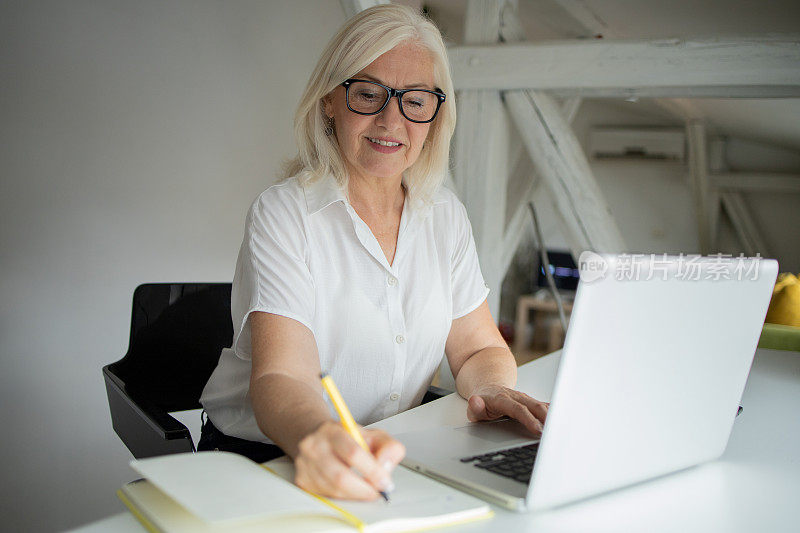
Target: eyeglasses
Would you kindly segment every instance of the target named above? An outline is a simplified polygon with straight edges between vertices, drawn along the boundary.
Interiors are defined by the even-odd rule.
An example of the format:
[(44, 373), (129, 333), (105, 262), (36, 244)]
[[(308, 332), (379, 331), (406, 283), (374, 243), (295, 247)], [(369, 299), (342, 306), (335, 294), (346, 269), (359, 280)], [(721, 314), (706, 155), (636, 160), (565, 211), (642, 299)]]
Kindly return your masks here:
[(356, 79), (349, 79), (341, 84), (346, 90), (346, 100), (349, 111), (363, 115), (376, 115), (383, 111), (393, 96), (398, 97), (400, 113), (408, 120), (415, 123), (428, 123), (434, 120), (442, 103), (447, 98), (443, 92), (420, 89), (414, 89), (398, 90), (372, 81)]

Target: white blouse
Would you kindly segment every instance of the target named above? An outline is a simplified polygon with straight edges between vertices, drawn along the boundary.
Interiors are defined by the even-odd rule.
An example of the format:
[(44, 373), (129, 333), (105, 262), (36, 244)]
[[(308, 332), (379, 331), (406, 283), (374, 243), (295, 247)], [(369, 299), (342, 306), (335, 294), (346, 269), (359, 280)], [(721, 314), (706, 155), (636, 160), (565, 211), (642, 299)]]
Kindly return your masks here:
[(485, 300), (489, 291), (481, 273), (471, 229), (464, 207), (452, 192), (442, 187), (434, 196), (432, 204), (415, 206), (409, 197), (404, 204), (393, 264), (389, 264), (376, 238), (348, 201), (332, 176), (304, 185), (294, 177), (265, 190), (250, 207), (232, 289), (233, 345), (222, 350), (220, 360), (200, 398), (213, 424), (226, 435), (270, 443), (257, 426), (249, 397), (251, 362), (251, 336), (248, 316), (256, 310), (296, 319), (312, 331), (318, 348), (321, 369), (331, 374), (358, 423), (365, 425), (419, 405), (441, 360), (452, 321), (473, 311)]

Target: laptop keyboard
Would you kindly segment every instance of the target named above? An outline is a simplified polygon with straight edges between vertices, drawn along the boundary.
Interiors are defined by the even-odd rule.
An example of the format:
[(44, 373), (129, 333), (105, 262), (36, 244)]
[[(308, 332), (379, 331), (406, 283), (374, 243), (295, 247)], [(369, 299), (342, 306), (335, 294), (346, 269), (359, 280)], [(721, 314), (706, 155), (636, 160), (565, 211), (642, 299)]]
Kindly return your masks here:
[(460, 461), (464, 463), (472, 463), (476, 467), (527, 484), (530, 480), (534, 463), (539, 446), (539, 442), (532, 444), (510, 448), (481, 455), (461, 458)]

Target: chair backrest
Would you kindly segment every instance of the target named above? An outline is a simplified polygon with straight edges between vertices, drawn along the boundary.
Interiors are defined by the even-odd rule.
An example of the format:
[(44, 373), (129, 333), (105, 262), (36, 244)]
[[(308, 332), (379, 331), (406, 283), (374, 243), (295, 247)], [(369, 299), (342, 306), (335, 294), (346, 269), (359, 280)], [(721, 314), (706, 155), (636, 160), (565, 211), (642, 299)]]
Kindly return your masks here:
[[(151, 444), (144, 447), (138, 441), (149, 438), (141, 434), (149, 427), (163, 434), (175, 429), (175, 435), (166, 435), (160, 438), (167, 440), (186, 439), (189, 433), (184, 426), (167, 415), (168, 412), (200, 408), (199, 398), (203, 388), (218, 362), (221, 349), (231, 345), (233, 333), (230, 310), (231, 283), (159, 283), (139, 285), (134, 293), (129, 346), (127, 354), (120, 360), (104, 368), (113, 424), (118, 434), (136, 457), (170, 452), (153, 452)], [(183, 447), (192, 447), (191, 437)]]
[(134, 291), (129, 349), (125, 357), (113, 365), (118, 376), (125, 381), (130, 389), (142, 394), (155, 404), (167, 411), (175, 411), (200, 408), (199, 398), (203, 388), (218, 362), (221, 349), (230, 346), (232, 341), (232, 327), (230, 305), (231, 283), (207, 284), (194, 283), (170, 284), (142, 284)]

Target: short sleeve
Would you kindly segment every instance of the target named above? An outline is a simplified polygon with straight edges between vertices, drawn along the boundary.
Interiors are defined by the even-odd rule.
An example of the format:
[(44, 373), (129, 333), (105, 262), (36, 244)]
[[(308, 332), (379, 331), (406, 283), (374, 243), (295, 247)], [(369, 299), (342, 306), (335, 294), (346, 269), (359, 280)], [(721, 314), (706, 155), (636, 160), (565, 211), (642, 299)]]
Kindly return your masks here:
[(471, 227), (465, 208), (459, 201), (455, 199), (455, 207), (453, 215), (454, 243), (451, 265), (452, 299), (452, 320), (456, 319), (466, 315), (481, 305), (489, 293), (489, 289), (482, 275)]
[(314, 286), (307, 262), (307, 242), (301, 208), (289, 190), (279, 186), (274, 186), (261, 194), (248, 211), (243, 240), (239, 254), (233, 283), (231, 304), (234, 329), (233, 349), (237, 356), (250, 361), (252, 354), (252, 347), (249, 319), (251, 313), (257, 311), (272, 313), (293, 319), (303, 324), (313, 332), (312, 322), (315, 310), (315, 297)]

